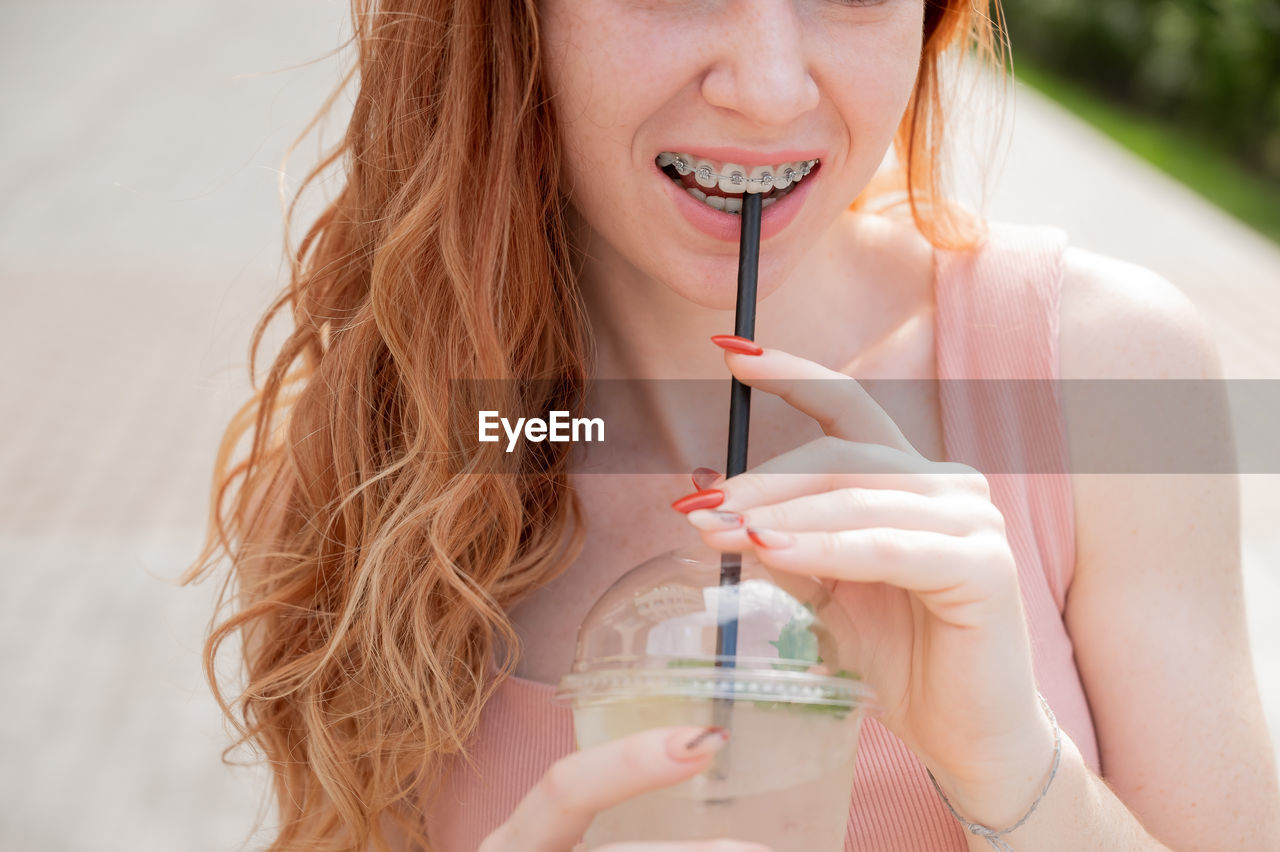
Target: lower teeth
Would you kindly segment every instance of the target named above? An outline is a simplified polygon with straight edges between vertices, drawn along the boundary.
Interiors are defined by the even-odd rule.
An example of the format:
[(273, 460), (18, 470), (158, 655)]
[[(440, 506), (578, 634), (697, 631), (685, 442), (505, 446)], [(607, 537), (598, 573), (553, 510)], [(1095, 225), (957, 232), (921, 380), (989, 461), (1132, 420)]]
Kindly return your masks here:
[[(743, 201), (742, 197), (709, 196), (698, 188), (684, 188), (688, 193), (696, 199), (713, 208), (721, 211), (740, 215)], [(762, 210), (768, 207), (790, 192), (790, 187), (784, 190), (776, 191), (774, 195), (762, 200), (761, 205)]]

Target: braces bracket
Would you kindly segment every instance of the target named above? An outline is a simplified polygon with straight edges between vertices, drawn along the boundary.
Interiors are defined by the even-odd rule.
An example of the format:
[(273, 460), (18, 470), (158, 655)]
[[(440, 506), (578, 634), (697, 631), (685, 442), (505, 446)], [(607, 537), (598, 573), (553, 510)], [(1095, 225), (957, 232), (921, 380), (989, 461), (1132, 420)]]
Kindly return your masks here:
[[(727, 179), (735, 186), (757, 184), (766, 191), (773, 185), (775, 177), (767, 171), (758, 178), (750, 178), (740, 171), (735, 170), (731, 174), (725, 175), (713, 172), (709, 166), (703, 166), (695, 170), (685, 158), (662, 153), (657, 160), (659, 167), (672, 166), (681, 176), (696, 172), (698, 178), (703, 181)], [(790, 184), (808, 175), (817, 161), (813, 160), (804, 163), (799, 171), (788, 166), (784, 174)]]

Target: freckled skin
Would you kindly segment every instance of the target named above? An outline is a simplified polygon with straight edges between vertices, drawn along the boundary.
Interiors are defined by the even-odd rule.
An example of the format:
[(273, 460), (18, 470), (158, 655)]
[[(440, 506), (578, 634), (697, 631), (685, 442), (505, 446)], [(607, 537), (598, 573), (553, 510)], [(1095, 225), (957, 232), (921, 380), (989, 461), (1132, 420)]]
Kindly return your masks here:
[(576, 216), (577, 240), (589, 250), (582, 283), (666, 288), (695, 304), (731, 310), (738, 248), (692, 230), (677, 213), (655, 174), (654, 156), (674, 145), (733, 146), (757, 150), (808, 148), (827, 150), (819, 180), (796, 219), (768, 243), (760, 265), (760, 299), (768, 296), (807, 255), (827, 252), (823, 237), (868, 182), (890, 146), (915, 80), (921, 53), (922, 0), (880, 0), (864, 7), (827, 0), (686, 2), (679, 0), (543, 0), (540, 7), (546, 74), (566, 150), (566, 182)]

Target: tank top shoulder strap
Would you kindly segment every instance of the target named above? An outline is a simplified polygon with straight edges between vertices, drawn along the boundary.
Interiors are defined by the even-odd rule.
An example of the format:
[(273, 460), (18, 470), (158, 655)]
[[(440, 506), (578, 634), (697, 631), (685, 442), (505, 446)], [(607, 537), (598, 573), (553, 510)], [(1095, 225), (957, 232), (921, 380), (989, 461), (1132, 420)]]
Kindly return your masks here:
[(940, 363), (961, 378), (1022, 379), (1057, 379), (1059, 308), (1066, 234), (1055, 227), (991, 223), (986, 241), (970, 252), (937, 250), (935, 294), (938, 313)]
[(1061, 613), (1074, 565), (1074, 515), (1059, 383), (1059, 313), (1067, 234), (1056, 227), (990, 223), (987, 237), (977, 248), (967, 251), (938, 250), (935, 257), (936, 347), (944, 432), (950, 458), (971, 465), (990, 477), (1008, 475), (1013, 481), (1001, 484), (1019, 492), (1018, 499), (1025, 500), (1048, 583)]

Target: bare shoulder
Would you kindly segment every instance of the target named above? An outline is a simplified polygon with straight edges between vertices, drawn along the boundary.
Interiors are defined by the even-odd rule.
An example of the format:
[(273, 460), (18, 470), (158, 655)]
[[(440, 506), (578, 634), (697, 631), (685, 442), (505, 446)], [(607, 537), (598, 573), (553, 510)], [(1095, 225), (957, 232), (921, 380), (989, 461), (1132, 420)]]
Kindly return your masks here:
[(893, 282), (895, 291), (909, 293), (912, 298), (922, 297), (929, 290), (933, 276), (934, 248), (916, 227), (910, 217), (892, 213), (866, 213), (850, 211), (846, 221), (846, 230), (850, 237), (846, 244), (849, 251), (848, 263), (867, 269), (883, 280)]
[(1212, 329), (1190, 299), (1169, 280), (1145, 267), (1071, 246), (1065, 251), (1060, 310), (1060, 368), (1063, 379), (1122, 378), (1214, 378), (1221, 375), (1220, 361)]
[[(1238, 487), (1235, 477), (1218, 474), (1096, 473), (1071, 474), (1076, 525), (1076, 562), (1063, 616), (1093, 720), (1104, 780), (1154, 837), (1176, 848), (1278, 848), (1280, 824), (1273, 806), (1277, 792), (1273, 758), (1252, 666), (1244, 612), (1240, 557)], [(1212, 329), (1188, 298), (1171, 282), (1144, 267), (1073, 248), (1065, 257), (1060, 310), (1060, 363), (1064, 379), (1216, 379), (1223, 373)], [(1066, 387), (1062, 397), (1072, 459), (1089, 435), (1101, 446), (1155, 444), (1191, 415), (1199, 419), (1197, 428), (1215, 430), (1209, 443), (1230, 445), (1230, 420), (1225, 396), (1210, 405), (1173, 407), (1157, 427), (1118, 436), (1116, 422), (1102, 422)]]

